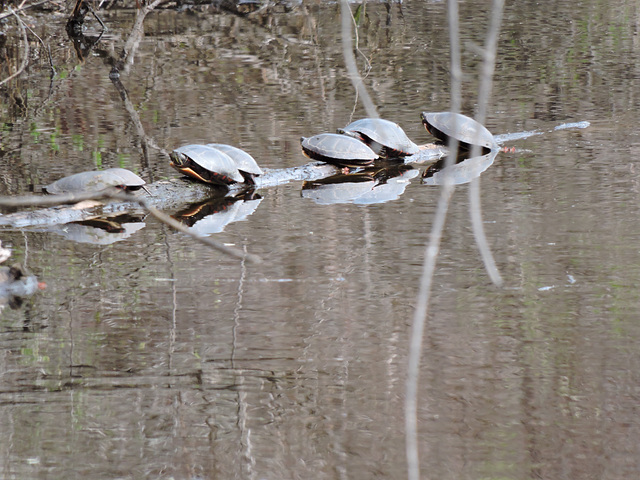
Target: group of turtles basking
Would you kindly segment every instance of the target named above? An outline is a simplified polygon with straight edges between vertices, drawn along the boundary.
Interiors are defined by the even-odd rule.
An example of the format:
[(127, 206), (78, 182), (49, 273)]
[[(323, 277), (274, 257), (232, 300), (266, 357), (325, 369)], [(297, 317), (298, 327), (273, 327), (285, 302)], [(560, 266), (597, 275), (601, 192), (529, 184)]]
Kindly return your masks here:
[[(344, 167), (366, 167), (381, 159), (390, 160), (418, 154), (420, 147), (411, 141), (400, 126), (390, 121), (381, 119), (366, 118), (355, 121), (339, 130), (337, 134), (327, 133), (301, 139), (302, 152), (309, 158)], [(474, 120), (463, 115), (448, 112), (432, 113), (423, 112), (420, 116), (426, 129), (441, 142), (445, 143), (452, 137), (458, 140), (460, 149), (469, 151), (474, 144), (490, 150), (496, 147), (493, 135), (483, 126)]]
[[(379, 160), (394, 160), (417, 154), (422, 148), (410, 140), (400, 126), (390, 121), (376, 118), (366, 118), (355, 121), (335, 133), (325, 133), (301, 139), (302, 151), (307, 157), (343, 168), (357, 168), (370, 166)], [(255, 185), (255, 177), (264, 173), (252, 156), (240, 149), (229, 145), (215, 143), (204, 145), (188, 145), (180, 147), (170, 153), (171, 165), (183, 174), (202, 182), (228, 186), (236, 184)], [(493, 136), (483, 125), (464, 115), (448, 112), (432, 113), (422, 112), (421, 117), (423, 125), (439, 141), (445, 143), (451, 138), (457, 139), (460, 150), (469, 150), (474, 146), (480, 147), (484, 152), (496, 149), (497, 145)], [(128, 170), (120, 168), (111, 168), (102, 171), (84, 172), (66, 177), (43, 188), (47, 194), (58, 194), (97, 191), (110, 187), (118, 187), (125, 190), (141, 189), (146, 182)]]

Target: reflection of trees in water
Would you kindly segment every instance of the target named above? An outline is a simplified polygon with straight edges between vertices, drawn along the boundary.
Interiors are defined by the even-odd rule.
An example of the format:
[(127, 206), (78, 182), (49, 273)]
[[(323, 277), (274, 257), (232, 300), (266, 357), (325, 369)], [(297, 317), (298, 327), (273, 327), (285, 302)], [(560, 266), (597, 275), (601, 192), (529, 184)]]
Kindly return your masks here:
[[(292, 5), (287, 9), (282, 3), (266, 2), (258, 13), (241, 16), (207, 6), (193, 6), (191, 11), (176, 11), (160, 8), (144, 20), (144, 37), (136, 51), (134, 68), (121, 79), (141, 120), (165, 148), (183, 142), (188, 136), (197, 141), (230, 138), (230, 143), (255, 145), (254, 154), (265, 148), (297, 157), (296, 136), (331, 130), (345, 124), (351, 114), (352, 92), (340, 51), (339, 14), (335, 6)], [(58, 73), (51, 93), (49, 80), (44, 81), (44, 62), (31, 62), (28, 75), (21, 75), (3, 92), (1, 119), (13, 123), (11, 140), (18, 149), (17, 136), (39, 135), (42, 140), (50, 140), (57, 153), (85, 170), (102, 161), (112, 166), (123, 159), (136, 171), (141, 144), (131, 133), (130, 115), (118, 108), (106, 108), (114, 97), (98, 57), (119, 56), (134, 20), (130, 11), (104, 7), (98, 12), (110, 28), (77, 72), (71, 47), (53, 49), (53, 60)], [(373, 66), (364, 80), (383, 116), (403, 121), (411, 137), (423, 134), (416, 113), (425, 107), (444, 107), (448, 101), (448, 53), (435, 38), (447, 37), (439, 4), (422, 5), (429, 15), (415, 15), (413, 4), (388, 6), (368, 2), (358, 29), (358, 47)], [(22, 161), (51, 162), (48, 142), (25, 145)], [(47, 45), (59, 40), (62, 35), (62, 21), (38, 27), (39, 17), (34, 17), (36, 30)], [(18, 64), (21, 53), (15, 24), (4, 37), (6, 59)], [(466, 21), (461, 29), (462, 40), (478, 38), (485, 12), (474, 11), (474, 21)], [(464, 66), (471, 72), (478, 61), (478, 56), (466, 48), (463, 53)], [(96, 39), (100, 31), (99, 23), (88, 15), (86, 37)], [(150, 171), (167, 172), (164, 159), (144, 160)], [(528, 85), (518, 85), (519, 75), (511, 75), (510, 90), (533, 93)], [(568, 46), (580, 32), (564, 32), (557, 40)], [(547, 86), (557, 92), (554, 102), (565, 104), (566, 89)], [(49, 118), (56, 118), (56, 132), (40, 131)], [(465, 88), (473, 92), (477, 82), (472, 74), (464, 82)], [(560, 21), (579, 16), (579, 12), (559, 11)], [(463, 111), (472, 111), (472, 96), (464, 96)], [(359, 71), (364, 72), (367, 65), (362, 55), (356, 55)], [(511, 115), (510, 106), (500, 105), (500, 91), (495, 100), (505, 115)], [(516, 117), (529, 117), (526, 102)], [(211, 85), (210, 94), (204, 97), (200, 85)], [(527, 61), (543, 63), (534, 51)], [(65, 143), (61, 135), (73, 136), (73, 144)], [(58, 176), (74, 172), (56, 167)], [(510, 46), (500, 44), (501, 51), (510, 54)], [(110, 135), (115, 127), (126, 135)], [(85, 79), (93, 85), (91, 92), (86, 91)], [(524, 6), (521, 14), (528, 18), (531, 14)], [(432, 73), (424, 76), (425, 61)], [(567, 71), (573, 68), (562, 58)]]

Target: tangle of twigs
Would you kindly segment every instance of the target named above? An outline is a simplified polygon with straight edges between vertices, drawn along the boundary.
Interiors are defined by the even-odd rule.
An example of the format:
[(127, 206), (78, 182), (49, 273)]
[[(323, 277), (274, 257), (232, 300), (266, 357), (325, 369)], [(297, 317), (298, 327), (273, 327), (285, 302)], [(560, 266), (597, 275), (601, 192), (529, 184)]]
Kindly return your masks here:
[(9, 12), (14, 15), (18, 23), (22, 30), (24, 46), (24, 52), (20, 67), (19, 66), (18, 70), (8, 77), (1, 81), (0, 80), (0, 85), (6, 83), (23, 72), (26, 67), (28, 63), (29, 49), (28, 39), (25, 24), (14, 11), (10, 6), (8, 6)]
[(27, 5), (25, 5), (25, 1), (22, 2), (20, 6), (16, 9), (12, 11), (10, 7), (9, 8), (9, 13), (4, 14), (0, 16), (0, 20), (1, 20), (8, 17), (13, 14), (21, 12), (25, 10), (39, 6), (46, 3), (48, 3), (52, 0), (45, 0), (38, 2)]

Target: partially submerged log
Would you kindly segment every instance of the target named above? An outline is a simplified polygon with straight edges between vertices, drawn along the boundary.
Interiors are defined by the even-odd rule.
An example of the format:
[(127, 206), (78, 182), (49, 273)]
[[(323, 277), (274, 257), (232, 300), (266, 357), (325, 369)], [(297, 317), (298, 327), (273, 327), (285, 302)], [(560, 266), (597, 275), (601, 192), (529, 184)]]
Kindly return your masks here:
[[(111, 199), (99, 200), (100, 195), (70, 195), (66, 200), (61, 196), (35, 196), (0, 199), (0, 206), (36, 206), (57, 204), (57, 206), (29, 211), (23, 211), (0, 216), (0, 226), (8, 226), (16, 228), (41, 227), (84, 221), (98, 217), (105, 217), (127, 213), (145, 213), (145, 208), (136, 201), (129, 202)], [(204, 201), (211, 198), (236, 194), (248, 188), (245, 184), (232, 185), (230, 188), (202, 183), (184, 177), (168, 180), (161, 180), (144, 186), (148, 193), (139, 190), (135, 195), (144, 195), (145, 203), (160, 210), (171, 210), (178, 209), (190, 204)], [(266, 170), (264, 175), (255, 178), (255, 189), (269, 188), (295, 181), (313, 181), (333, 175), (340, 169), (325, 163), (313, 162), (297, 167)], [(446, 153), (446, 147), (435, 146), (405, 159), (404, 163), (427, 163), (443, 157)], [(58, 205), (63, 201), (74, 205)]]

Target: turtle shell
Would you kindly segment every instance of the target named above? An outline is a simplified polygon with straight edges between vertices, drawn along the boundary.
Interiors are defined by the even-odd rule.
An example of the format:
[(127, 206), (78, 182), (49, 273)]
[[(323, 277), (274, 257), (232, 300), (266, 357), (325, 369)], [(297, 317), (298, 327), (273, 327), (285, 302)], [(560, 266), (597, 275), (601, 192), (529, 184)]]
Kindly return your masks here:
[(126, 169), (120, 168), (111, 168), (100, 171), (90, 171), (78, 173), (58, 180), (43, 188), (46, 193), (54, 194), (77, 193), (95, 191), (99, 191), (109, 187), (117, 187), (131, 191), (139, 189), (146, 183), (143, 179)]
[(339, 166), (357, 167), (371, 165), (379, 156), (372, 149), (362, 142), (350, 136), (329, 133), (325, 133), (306, 138), (302, 136), (301, 143), (303, 153), (310, 158)]
[(233, 159), (223, 152), (215, 148), (204, 145), (188, 145), (175, 149), (170, 155), (172, 166), (183, 174), (207, 183), (225, 185), (229, 185), (237, 182), (241, 183), (244, 182), (244, 178), (237, 168)]
[(230, 145), (224, 144), (213, 143), (211, 144), (207, 144), (207, 146), (214, 148), (228, 155), (235, 163), (237, 168), (241, 173), (245, 179), (251, 182), (254, 175), (261, 175), (264, 173), (253, 157), (242, 149)]
[(459, 148), (466, 150), (470, 150), (474, 144), (489, 150), (498, 148), (493, 136), (489, 130), (474, 119), (458, 113), (446, 112), (433, 113), (423, 112), (421, 116), (422, 121), (427, 131), (442, 142), (447, 142), (450, 137), (456, 138), (459, 142)]
[(387, 120), (375, 118), (365, 118), (353, 122), (343, 128), (338, 130), (338, 133), (349, 135), (359, 139), (365, 143), (376, 153), (381, 156), (390, 158), (399, 157), (416, 154), (419, 150), (418, 146), (410, 140), (402, 128), (397, 124)]

